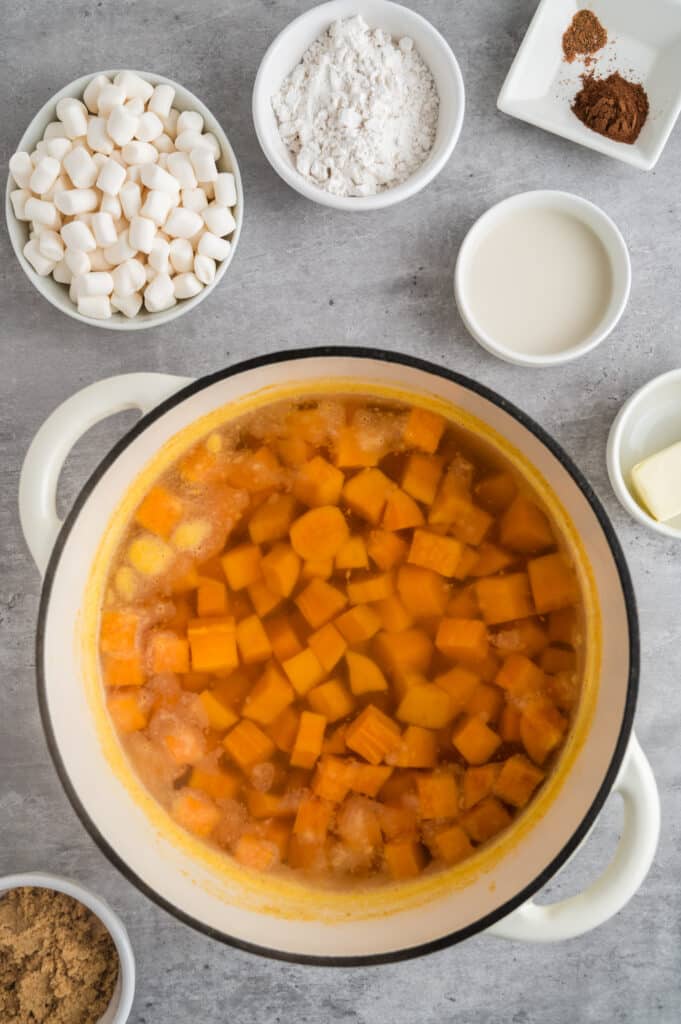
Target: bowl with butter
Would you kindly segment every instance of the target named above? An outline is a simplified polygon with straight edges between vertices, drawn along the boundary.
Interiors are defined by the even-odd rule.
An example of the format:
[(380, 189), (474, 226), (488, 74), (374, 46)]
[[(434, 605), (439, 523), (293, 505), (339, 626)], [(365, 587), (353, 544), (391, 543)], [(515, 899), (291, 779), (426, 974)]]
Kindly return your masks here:
[(618, 414), (610, 430), (607, 451), (608, 474), (616, 495), (625, 509), (640, 523), (666, 536), (681, 540), (681, 367), (652, 379), (629, 398)]

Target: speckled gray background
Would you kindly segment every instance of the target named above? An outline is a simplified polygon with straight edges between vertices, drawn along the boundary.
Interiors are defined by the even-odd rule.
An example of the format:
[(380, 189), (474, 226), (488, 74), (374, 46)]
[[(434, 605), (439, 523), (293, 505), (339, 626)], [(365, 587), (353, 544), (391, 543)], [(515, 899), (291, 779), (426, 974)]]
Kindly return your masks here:
[[(240, 162), (246, 194), (246, 217), (239, 251), (222, 285), (195, 312), (164, 329), (114, 335), (87, 328), (61, 315), (38, 296), (16, 264), (5, 231), (0, 232), (1, 359), (0, 394), (0, 874), (22, 869), (45, 869), (74, 876), (101, 892), (119, 910), (129, 927), (139, 966), (134, 1024), (249, 1024), (351, 1022), (362, 1024), (442, 1024), (450, 1020), (550, 1024), (623, 1022), (672, 1024), (681, 1020), (681, 823), (679, 547), (640, 528), (621, 511), (609, 488), (604, 461), (607, 430), (623, 399), (650, 377), (680, 364), (681, 133), (676, 130), (655, 172), (645, 174), (503, 116), (495, 110), (496, 95), (535, 6), (533, 0), (415, 0), (414, 5), (446, 35), (460, 61), (468, 94), (462, 138), (445, 172), (419, 197), (388, 211), (348, 217), (306, 202), (278, 179), (260, 152), (250, 120), (250, 92), (259, 59), (274, 35), (307, 5), (303, 0), (195, 0), (190, 5), (171, 0), (16, 0), (3, 6), (0, 46), (2, 95), (1, 156), (3, 167), (32, 116), (54, 91), (85, 72), (118, 65), (153, 70), (182, 82), (205, 100), (228, 132)], [(82, 828), (61, 789), (46, 750), (36, 707), (33, 672), (33, 639), (40, 583), (21, 538), (16, 511), (17, 478), (25, 449), (43, 419), (62, 400), (88, 382), (127, 370), (157, 370), (200, 375), (261, 351), (322, 343), (365, 343), (417, 353), (476, 377), (518, 403), (555, 435), (589, 477), (612, 516), (635, 578), (643, 637), (643, 669), (637, 728), (661, 789), (663, 825), (658, 858), (641, 892), (616, 919), (583, 938), (550, 947), (529, 947), (482, 936), (432, 957), (381, 968), (340, 970), (293, 967), (234, 952), (186, 928), (144, 899), (110, 866)], [(471, 222), (490, 204), (516, 191), (541, 187), (570, 189), (602, 205), (616, 219), (630, 246), (634, 274), (630, 304), (615, 334), (592, 355), (564, 368), (537, 373), (496, 362), (467, 337), (453, 305), (451, 279), (457, 249)], [(576, 891), (597, 874), (614, 848), (620, 822), (619, 807), (609, 805), (588, 845), (546, 892), (552, 898)], [(64, 508), (131, 418), (119, 417), (89, 432), (70, 458), (61, 488)]]

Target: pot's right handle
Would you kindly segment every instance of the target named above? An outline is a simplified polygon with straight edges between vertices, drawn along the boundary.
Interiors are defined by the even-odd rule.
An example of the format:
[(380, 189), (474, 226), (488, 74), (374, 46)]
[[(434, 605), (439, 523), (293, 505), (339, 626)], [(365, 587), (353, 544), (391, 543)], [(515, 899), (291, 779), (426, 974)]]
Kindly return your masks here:
[(98, 422), (121, 411), (136, 409), (145, 414), (190, 382), (191, 378), (155, 373), (131, 373), (101, 380), (84, 388), (65, 401), (53, 411), (37, 432), (24, 459), (19, 486), (19, 514), (24, 537), (40, 573), (44, 575), (53, 547), (62, 524), (57, 514), (56, 499), (59, 476), (68, 453), (81, 436)]
[(660, 832), (660, 806), (657, 788), (651, 767), (636, 738), (632, 733), (623, 763), (612, 790), (622, 796), (624, 811), (622, 832), (614, 857), (603, 873), (584, 892), (550, 905), (539, 905), (530, 900), (488, 929), (490, 933), (501, 937), (532, 942), (551, 942), (576, 937), (602, 924), (622, 909), (643, 883), (654, 858)]

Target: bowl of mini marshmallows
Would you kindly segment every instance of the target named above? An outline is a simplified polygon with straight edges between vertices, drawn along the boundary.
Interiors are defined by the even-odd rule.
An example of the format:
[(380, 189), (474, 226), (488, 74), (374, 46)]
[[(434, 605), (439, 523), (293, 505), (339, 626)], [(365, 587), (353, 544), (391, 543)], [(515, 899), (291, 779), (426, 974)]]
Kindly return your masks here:
[(166, 323), (195, 307), (218, 284), (234, 256), (243, 218), (243, 192), (235, 153), (216, 119), (194, 95), (177, 83), (152, 73), (123, 70), (89, 74), (66, 86), (43, 107), (30, 124), (10, 162), (5, 206), (10, 239), (20, 264), (37, 290), (63, 313), (94, 326), (123, 330), (141, 329)]

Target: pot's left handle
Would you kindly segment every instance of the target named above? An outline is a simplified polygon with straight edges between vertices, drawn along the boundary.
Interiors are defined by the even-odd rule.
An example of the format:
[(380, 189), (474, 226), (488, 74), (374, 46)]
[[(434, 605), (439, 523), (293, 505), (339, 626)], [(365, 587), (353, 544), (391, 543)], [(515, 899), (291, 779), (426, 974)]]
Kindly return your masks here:
[(81, 436), (98, 422), (121, 411), (136, 409), (145, 414), (190, 382), (191, 378), (155, 373), (131, 373), (101, 380), (84, 388), (65, 401), (53, 411), (37, 432), (24, 459), (19, 486), (19, 511), (21, 525), (27, 545), (40, 572), (43, 576), (62, 523), (57, 514), (56, 499), (59, 476), (68, 453)]

